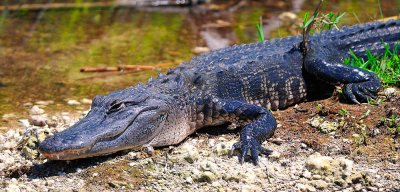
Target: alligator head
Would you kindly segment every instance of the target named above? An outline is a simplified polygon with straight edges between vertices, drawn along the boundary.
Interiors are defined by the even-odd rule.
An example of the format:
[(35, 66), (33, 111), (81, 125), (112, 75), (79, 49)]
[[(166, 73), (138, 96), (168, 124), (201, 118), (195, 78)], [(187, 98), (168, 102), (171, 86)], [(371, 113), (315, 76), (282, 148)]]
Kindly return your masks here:
[(71, 127), (48, 138), (41, 143), (38, 150), (48, 159), (61, 160), (68, 160), (108, 154), (121, 150), (139, 147), (150, 142), (162, 129), (168, 115), (168, 101), (167, 97), (159, 94), (152, 94), (144, 89), (133, 87), (114, 92), (104, 96), (96, 96), (93, 101), (91, 109), (86, 116)]

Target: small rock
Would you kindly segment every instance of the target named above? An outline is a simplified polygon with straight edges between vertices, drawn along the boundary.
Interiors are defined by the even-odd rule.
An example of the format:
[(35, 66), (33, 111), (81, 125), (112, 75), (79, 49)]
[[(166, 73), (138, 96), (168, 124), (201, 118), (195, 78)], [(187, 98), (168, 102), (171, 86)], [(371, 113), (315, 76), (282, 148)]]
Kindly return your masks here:
[(386, 97), (387, 96), (392, 96), (396, 91), (396, 89), (391, 87), (389, 88), (384, 89), (384, 91), (383, 91)]
[(320, 175), (312, 175), (312, 179), (315, 180), (319, 180), (323, 177)]
[(210, 183), (216, 180), (216, 178), (215, 174), (210, 171), (204, 171), (204, 172), (200, 174), (198, 178), (196, 178), (196, 181), (201, 182), (206, 182)]
[(208, 146), (210, 147), (214, 147), (215, 145), (215, 140), (213, 139), (209, 139), (208, 142)]
[(17, 143), (14, 141), (8, 141), (4, 143), (3, 144), (0, 148), (1, 149), (15, 149), (13, 148), (17, 147)]
[(309, 157), (306, 162), (306, 166), (309, 171), (315, 174), (325, 175), (326, 172), (331, 172), (332, 170), (331, 162), (334, 160), (331, 157), (327, 156), (322, 156), (318, 153), (316, 153), (310, 156)]
[(115, 181), (112, 181), (108, 183), (110, 187), (115, 188), (119, 188), (128, 186), (128, 183), (123, 181), (113, 180)]
[(268, 157), (272, 158), (273, 159), (278, 160), (280, 158), (281, 154), (279, 152), (275, 151), (273, 151)]
[(85, 98), (83, 99), (82, 99), (79, 101), (83, 104), (90, 105), (92, 104), (92, 100)]
[(190, 177), (186, 177), (185, 182), (191, 184), (193, 183), (193, 181), (192, 177), (188, 176)]
[(28, 108), (29, 107), (30, 107), (34, 104), (30, 102), (26, 102), (28, 103), (24, 103), (23, 106)]
[(194, 163), (199, 157), (199, 153), (196, 147), (192, 144), (187, 142), (182, 145), (176, 153), (183, 154), (183, 159), (187, 161), (189, 163)]
[(355, 184), (360, 183), (362, 182), (363, 178), (363, 176), (361, 172), (354, 172), (349, 178), (350, 181)]
[(18, 120), (24, 128), (26, 128), (30, 127), (30, 123), (28, 119), (20, 119)]
[(280, 145), (284, 143), (286, 141), (280, 138), (273, 138), (268, 140), (270, 141), (268, 142), (271, 142), (275, 144)]
[(363, 189), (362, 185), (359, 183), (360, 184), (356, 184), (354, 187), (354, 191), (359, 192)]
[(338, 160), (340, 165), (342, 169), (342, 174), (346, 176), (347, 177), (351, 175), (352, 174), (352, 170), (354, 162), (350, 160), (342, 158)]
[(200, 54), (203, 53), (211, 51), (210, 50), (210, 48), (206, 47), (196, 47), (192, 49), (192, 52), (196, 54)]
[(39, 156), (39, 152), (36, 150), (34, 150), (28, 147), (29, 146), (25, 146), (22, 148), (22, 152), (24, 156), (28, 159), (35, 159)]
[(378, 191), (378, 188), (372, 186), (368, 186), (367, 189), (369, 191)]
[(215, 153), (219, 156), (222, 156), (229, 155), (232, 147), (234, 143), (233, 141), (231, 142), (224, 142), (216, 144), (213, 149), (214, 153)]
[(47, 116), (45, 115), (32, 115), (31, 117), (32, 123), (33, 125), (41, 127), (45, 126), (48, 120)]
[(262, 190), (258, 187), (254, 185), (244, 185), (246, 184), (242, 185), (240, 191), (243, 192), (255, 192), (260, 191)]
[(81, 103), (75, 100), (68, 100), (67, 103), (69, 105), (80, 105)]
[(39, 115), (44, 113), (45, 111), (36, 105), (35, 105), (31, 108), (30, 113), (32, 115)]
[(314, 180), (310, 182), (316, 189), (322, 190), (327, 188), (328, 186), (328, 185), (325, 181), (321, 180)]
[(311, 172), (310, 172), (307, 170), (305, 170), (302, 175), (304, 178), (309, 178), (307, 179), (311, 178), (312, 175)]
[(324, 119), (319, 116), (317, 116), (313, 117), (313, 118), (309, 120), (309, 124), (313, 127), (315, 128), (319, 128), (322, 123), (323, 121), (324, 123)]
[(303, 143), (300, 144), (300, 145), (302, 149), (307, 149), (308, 148), (307, 144)]
[(297, 183), (295, 186), (298, 190), (302, 191), (306, 191), (307, 190), (305, 185), (301, 183)]
[(56, 119), (52, 118), (50, 119), (48, 119), (46, 123), (49, 127), (57, 127), (58, 123)]
[(286, 22), (295, 22), (297, 19), (297, 15), (295, 13), (291, 12), (285, 12), (281, 13), (278, 17), (281, 21)]
[(299, 185), (295, 185), (301, 188), (300, 191), (309, 192), (315, 192), (316, 191), (315, 187), (312, 186), (307, 184), (301, 184), (298, 186)]
[(326, 133), (330, 133), (336, 131), (339, 126), (340, 125), (336, 122), (334, 122), (324, 121), (319, 127), (321, 132)]
[(1, 117), (6, 120), (11, 119), (13, 119), (17, 117), (15, 114), (11, 113), (9, 114), (5, 114)]
[(214, 163), (210, 161), (206, 160), (202, 160), (204, 161), (200, 162), (200, 166), (201, 170), (206, 171), (216, 172), (216, 171), (218, 168), (218, 166)]
[(50, 100), (46, 101), (38, 101), (34, 103), (37, 105), (39, 105), (46, 106), (54, 103), (54, 101)]

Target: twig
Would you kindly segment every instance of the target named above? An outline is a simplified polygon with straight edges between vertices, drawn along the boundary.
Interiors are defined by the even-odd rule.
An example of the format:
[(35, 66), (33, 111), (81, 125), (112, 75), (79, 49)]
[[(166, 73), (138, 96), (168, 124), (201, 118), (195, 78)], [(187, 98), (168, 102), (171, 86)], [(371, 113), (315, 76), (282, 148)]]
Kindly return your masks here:
[(85, 8), (104, 7), (108, 7), (116, 5), (116, 6), (120, 5), (113, 2), (86, 2), (84, 3), (56, 3), (36, 4), (28, 4), (10, 5), (0, 6), (0, 11), (9, 10), (9, 11), (28, 10), (34, 10), (51, 9), (55, 9), (76, 8)]
[(119, 68), (117, 67), (82, 67), (80, 70), (80, 72), (106, 72), (119, 71)]
[(159, 67), (155, 66), (151, 66), (135, 65), (120, 65), (119, 67), (118, 65), (118, 70), (123, 71), (140, 71), (151, 70), (155, 70), (159, 71), (162, 69)]
[(303, 40), (300, 45), (300, 48), (302, 51), (304, 57), (307, 53), (307, 43), (310, 31), (313, 25), (318, 14), (318, 12), (322, 3), (323, 3), (323, 0), (320, 0), (320, 1), (315, 10), (313, 14), (312, 19), (308, 24), (307, 26), (303, 28)]

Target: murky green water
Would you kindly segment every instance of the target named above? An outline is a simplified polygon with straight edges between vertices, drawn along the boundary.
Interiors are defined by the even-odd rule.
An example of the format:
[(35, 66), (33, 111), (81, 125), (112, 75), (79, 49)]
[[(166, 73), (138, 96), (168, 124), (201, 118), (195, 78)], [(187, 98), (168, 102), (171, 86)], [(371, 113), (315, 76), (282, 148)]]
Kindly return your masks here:
[[(223, 9), (211, 10), (213, 6), (203, 7), (195, 7), (191, 9), (180, 7), (166, 12), (162, 9), (150, 11), (124, 8), (82, 9), (74, 9), (35, 11), (2, 12), (0, 19), (0, 115), (14, 113), (21, 117), (27, 114), (24, 103), (42, 100), (52, 100), (60, 104), (54, 106), (52, 110), (66, 110), (65, 99), (74, 99), (91, 98), (97, 94), (105, 94), (111, 91), (131, 86), (144, 81), (158, 73), (157, 71), (92, 73), (80, 73), (79, 68), (86, 66), (150, 65), (165, 64), (173, 66), (182, 61), (190, 59), (194, 55), (190, 50), (197, 46), (203, 46), (207, 43), (202, 38), (200, 31), (204, 31), (204, 25), (211, 23), (216, 23), (218, 19), (226, 21), (231, 25), (211, 29), (223, 38), (228, 39), (230, 44), (256, 42), (257, 36), (255, 25), (261, 15), (267, 22), (267, 28), (270, 19), (276, 20), (282, 12), (290, 11), (301, 17), (307, 11), (311, 12), (317, 3), (313, 1), (292, 1), (300, 4), (299, 9), (292, 3), (269, 1), (264, 4), (253, 2), (243, 6), (233, 12), (228, 12)], [(367, 1), (342, 1), (326, 2), (323, 9), (335, 12), (347, 12), (342, 24), (349, 24), (370, 21), (381, 17), (376, 0)], [(271, 31), (267, 33), (267, 37), (282, 37), (298, 33), (298, 28), (288, 22), (277, 28), (271, 27)], [(399, 14), (400, 6), (400, 1), (392, 0), (386, 0), (381, 2), (384, 16), (394, 16)], [(218, 7), (229, 7), (231, 1), (226, 1)]]

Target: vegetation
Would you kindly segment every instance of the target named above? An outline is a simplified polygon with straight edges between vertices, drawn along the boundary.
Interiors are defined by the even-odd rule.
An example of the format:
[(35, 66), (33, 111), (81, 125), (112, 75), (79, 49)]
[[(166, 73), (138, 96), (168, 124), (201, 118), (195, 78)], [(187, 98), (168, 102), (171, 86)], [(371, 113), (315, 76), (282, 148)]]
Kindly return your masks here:
[(397, 42), (393, 50), (391, 50), (388, 44), (384, 44), (385, 48), (384, 54), (379, 56), (374, 56), (368, 49), (366, 53), (367, 58), (365, 61), (363, 58), (356, 56), (351, 50), (350, 53), (353, 56), (344, 60), (345, 64), (358, 67), (375, 73), (381, 80), (385, 85), (394, 85), (398, 86), (400, 82), (400, 60), (398, 50), (399, 45)]
[(261, 42), (265, 40), (263, 27), (262, 18), (263, 17), (260, 17), (259, 22), (257, 25), (257, 31), (260, 43)]
[[(363, 58), (355, 55), (353, 51), (350, 50), (351, 58), (347, 58), (344, 60), (344, 64), (353, 66), (361, 68), (375, 73), (386, 86), (389, 85), (399, 86), (400, 80), (400, 61), (398, 49), (398, 44), (397, 42), (394, 48), (390, 48), (388, 44), (384, 43), (385, 51), (383, 55), (376, 56), (372, 54), (368, 49), (366, 52), (366, 60)], [(326, 30), (338, 29), (337, 25), (341, 20), (346, 13), (337, 14), (330, 12), (326, 14), (320, 14), (317, 9), (311, 17), (310, 17), (308, 12), (305, 13), (302, 23), (300, 27), (303, 31), (303, 35), (309, 34)], [(264, 41), (264, 35), (261, 18), (260, 17), (260, 21), (257, 25), (257, 29), (258, 37), (260, 41)], [(383, 16), (381, 9), (381, 16)]]

